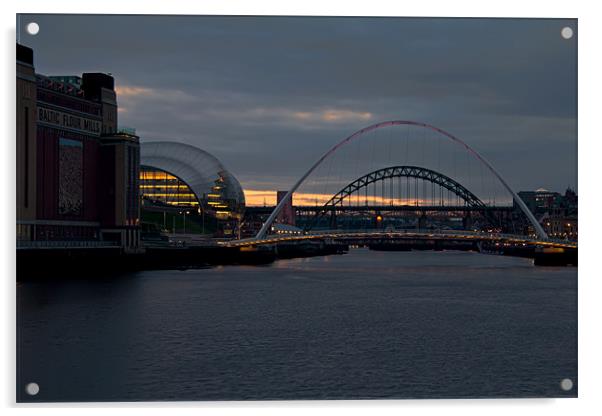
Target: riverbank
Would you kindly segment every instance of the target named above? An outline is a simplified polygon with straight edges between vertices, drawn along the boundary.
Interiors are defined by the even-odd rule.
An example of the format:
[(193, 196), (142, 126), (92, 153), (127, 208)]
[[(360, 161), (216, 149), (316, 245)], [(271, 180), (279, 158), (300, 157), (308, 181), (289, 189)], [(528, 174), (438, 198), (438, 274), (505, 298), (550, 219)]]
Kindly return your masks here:
[[(269, 264), (278, 259), (288, 259), (330, 255), (348, 253), (349, 245), (335, 242), (310, 241), (299, 243), (282, 243), (270, 246), (228, 247), (215, 245), (147, 247), (142, 253), (125, 253), (117, 247), (45, 248), (17, 249), (17, 280), (36, 279), (49, 273), (60, 276), (71, 277), (100, 277), (108, 273), (148, 270), (178, 270), (211, 267), (221, 265), (260, 265)], [(540, 249), (533, 247), (482, 245), (473, 242), (433, 241), (399, 241), (388, 243), (374, 243), (367, 246), (372, 251), (471, 251), (495, 255), (531, 258), (536, 266), (577, 266), (578, 250), (556, 249)]]

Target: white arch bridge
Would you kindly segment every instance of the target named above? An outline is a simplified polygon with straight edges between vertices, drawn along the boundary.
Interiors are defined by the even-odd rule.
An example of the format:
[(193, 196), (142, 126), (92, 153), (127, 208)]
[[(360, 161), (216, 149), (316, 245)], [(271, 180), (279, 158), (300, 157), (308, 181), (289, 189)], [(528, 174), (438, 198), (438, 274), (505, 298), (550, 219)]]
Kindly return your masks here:
[[(577, 243), (550, 239), (531, 211), (496, 169), (481, 155), (462, 140), (443, 130), (428, 124), (412, 121), (394, 120), (374, 124), (358, 131), (347, 137), (332, 147), (305, 172), (276, 206), (254, 238), (222, 242), (223, 245), (238, 247), (316, 240), (334, 240), (344, 242), (384, 239), (397, 240), (440, 240), (490, 242), (508, 244), (536, 245), (546, 247), (577, 248)], [(512, 196), (513, 201), (526, 217), (535, 233), (536, 238), (518, 235), (477, 232), (436, 231), (418, 232), (375, 230), (324, 230), (306, 231), (297, 235), (269, 235), (272, 225), (287, 202), (312, 173), (339, 151), (352, 142), (375, 137), (367, 133), (394, 126), (410, 126), (435, 134), (438, 141), (443, 141), (456, 147), (478, 164), (479, 168), (490, 172), (501, 187)], [(458, 182), (429, 169), (412, 166), (395, 166), (378, 170), (362, 177), (349, 185), (331, 198), (324, 207), (342, 205), (342, 200), (353, 192), (363, 188), (367, 193), (367, 186), (375, 181), (392, 176), (410, 176), (423, 179), (452, 190), (463, 199), (466, 205), (486, 208), (482, 202)]]

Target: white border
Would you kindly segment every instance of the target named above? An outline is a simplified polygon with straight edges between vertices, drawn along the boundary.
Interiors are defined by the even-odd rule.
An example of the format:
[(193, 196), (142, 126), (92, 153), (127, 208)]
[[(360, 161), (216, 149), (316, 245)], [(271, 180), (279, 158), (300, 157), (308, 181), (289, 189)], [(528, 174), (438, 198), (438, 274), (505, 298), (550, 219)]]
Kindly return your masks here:
[(334, 411), (352, 415), (373, 412), (380, 414), (398, 414), (406, 411), (433, 414), (437, 413), (469, 415), (506, 415), (514, 412), (553, 415), (582, 414), (596, 413), (595, 408), (601, 408), (599, 388), (602, 372), (601, 325), (598, 320), (601, 316), (602, 274), (596, 260), (602, 253), (602, 245), (596, 240), (600, 209), (602, 205), (598, 169), (601, 151), (598, 123), (601, 106), (601, 15), (595, 2), (556, 1), (530, 2), (523, 0), (506, 0), (502, 2), (426, 0), (396, 3), (377, 0), (363, 2), (311, 0), (291, 2), (255, 0), (251, 1), (235, 0), (192, 3), (185, 0), (160, 1), (153, 5), (143, 2), (112, 0), (93, 2), (56, 0), (48, 2), (20, 0), (18, 4), (2, 4), (3, 33), (2, 54), (4, 61), (0, 104), (2, 108), (2, 179), (5, 204), (0, 204), (2, 223), (0, 239), (2, 245), (3, 285), (3, 327), (2, 358), (4, 362), (1, 381), (2, 404), (14, 412), (15, 382), (15, 346), (14, 219), (15, 169), (14, 84), (15, 13), (85, 13), (210, 14), (299, 15), (414, 16), (541, 17), (578, 18), (579, 64), (579, 152), (580, 244), (579, 291), (579, 399), (537, 400), (459, 400), (328, 402), (301, 401), (297, 402), (192, 402), (179, 403), (19, 405), (26, 414), (40, 407), (49, 407), (43, 411), (48, 414), (80, 414), (79, 406), (91, 413), (106, 414), (102, 407), (121, 408), (140, 414), (163, 414), (166, 410), (190, 413), (218, 414), (240, 412), (259, 415), (288, 413), (293, 414), (330, 414)]

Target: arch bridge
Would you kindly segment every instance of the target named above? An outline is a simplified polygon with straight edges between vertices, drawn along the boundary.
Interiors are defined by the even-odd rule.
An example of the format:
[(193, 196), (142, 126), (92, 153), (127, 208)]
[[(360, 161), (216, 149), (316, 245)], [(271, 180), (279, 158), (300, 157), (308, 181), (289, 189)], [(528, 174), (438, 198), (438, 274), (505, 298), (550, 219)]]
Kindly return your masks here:
[[(346, 200), (350, 202), (351, 195), (358, 195), (358, 200), (361, 195), (363, 190), (366, 201), (369, 199), (369, 189), (370, 185), (374, 185), (374, 199), (376, 199), (377, 189), (376, 183), (381, 183), (382, 187), (382, 191), (379, 197), (384, 200), (385, 188), (385, 181), (389, 179), (402, 178), (413, 178), (422, 180), (428, 182), (452, 193), (464, 202), (464, 209), (472, 211), (477, 210), (483, 211), (485, 217), (490, 224), (494, 225), (494, 219), (491, 217), (486, 205), (475, 195), (460, 183), (443, 174), (427, 168), (415, 166), (392, 166), (373, 171), (355, 180), (336, 193), (321, 209), (317, 211), (314, 217), (306, 227), (304, 231), (309, 231), (317, 224), (319, 220), (329, 212), (339, 209), (344, 209), (344, 204)], [(385, 210), (385, 205), (378, 208)], [(365, 208), (369, 208), (367, 201)]]
[(486, 159), (470, 146), (460, 139), (449, 133), (439, 128), (425, 123), (403, 120), (392, 120), (371, 125), (356, 132), (336, 144), (311, 166), (309, 170), (296, 182), (277, 206), (256, 235), (255, 239), (261, 239), (265, 238), (274, 221), (281, 211), (286, 203), (293, 194), (304, 182), (323, 162), (334, 154), (345, 145), (364, 136), (369, 132), (392, 126), (414, 126), (436, 132), (440, 135), (442, 139), (446, 139), (459, 146), (469, 154), (481, 163), (481, 165), (491, 172), (499, 182), (512, 196), (514, 201), (525, 215), (533, 227), (538, 237), (544, 241), (549, 237), (524, 202), (508, 184), (501, 175)]
[[(531, 245), (543, 247), (576, 248), (577, 243), (550, 240), (547, 234), (526, 205), (495, 168), (481, 155), (462, 140), (443, 130), (428, 124), (412, 121), (394, 120), (374, 124), (356, 132), (336, 144), (314, 163), (308, 170), (291, 188), (271, 213), (254, 238), (228, 241), (220, 244), (238, 247), (249, 247), (287, 242), (308, 241), (314, 240), (347, 242), (362, 241), (385, 238), (390, 240), (403, 239), (443, 239), (454, 241), (495, 242), (493, 243)], [(307, 231), (294, 235), (267, 235), (275, 220), (287, 202), (311, 174), (342, 147), (367, 135), (367, 133), (391, 126), (413, 126), (436, 133), (441, 140), (446, 140), (457, 146), (467, 154), (478, 161), (481, 167), (489, 171), (512, 197), (515, 204), (525, 215), (535, 232), (536, 238), (524, 236), (477, 232), (434, 231), (422, 232), (363, 230), (324, 230), (317, 232)], [(369, 185), (391, 178), (408, 177), (420, 179), (436, 185), (451, 192), (463, 201), (466, 209), (478, 209), (486, 211), (488, 207), (473, 193), (454, 179), (428, 168), (410, 165), (396, 165), (373, 171), (355, 180), (335, 194), (316, 214), (316, 219), (327, 211), (344, 207), (344, 203), (352, 194), (367, 193)]]

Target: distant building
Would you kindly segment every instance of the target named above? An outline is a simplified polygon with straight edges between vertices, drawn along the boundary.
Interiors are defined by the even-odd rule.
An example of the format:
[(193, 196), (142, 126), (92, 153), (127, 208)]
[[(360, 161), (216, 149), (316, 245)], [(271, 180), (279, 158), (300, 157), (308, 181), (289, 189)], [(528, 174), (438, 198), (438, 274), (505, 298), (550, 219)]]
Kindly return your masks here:
[(578, 198), (576, 193), (572, 188), (568, 188), (565, 193), (562, 203), (563, 207), (565, 210), (567, 216), (577, 216), (578, 212)]
[[(545, 230), (549, 237), (574, 240), (578, 240), (578, 211), (577, 196), (573, 189), (568, 188), (563, 195), (557, 192), (553, 192), (543, 189), (539, 189), (535, 191), (522, 191), (518, 193), (519, 196), (535, 216)], [(528, 233), (533, 233), (532, 228)]]
[(549, 237), (556, 238), (563, 238), (571, 240), (577, 240), (578, 236), (578, 222), (576, 217), (547, 217), (542, 220), (542, 225)]
[[(293, 226), (296, 224), (295, 211), (293, 205), (292, 194), (285, 203), (276, 220), (277, 223), (290, 225)], [(279, 204), (286, 196), (288, 192), (286, 191), (277, 191), (277, 204)]]
[(535, 191), (522, 191), (518, 193), (519, 197), (523, 200), (531, 212), (535, 214), (539, 212), (546, 212), (552, 209), (559, 208), (561, 204), (562, 195), (559, 193), (546, 190), (546, 189), (541, 188)]
[(33, 50), (17, 43), (17, 232), (18, 246), (65, 245), (76, 243), (103, 243), (120, 246), (126, 250), (137, 250), (139, 246), (139, 209), (138, 186), (139, 154), (138, 137), (132, 134), (120, 133), (117, 128), (117, 105), (113, 76), (101, 73), (85, 73), (81, 76), (44, 76), (35, 72)]

